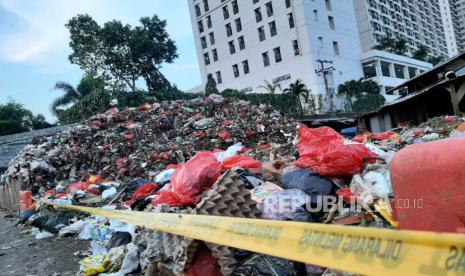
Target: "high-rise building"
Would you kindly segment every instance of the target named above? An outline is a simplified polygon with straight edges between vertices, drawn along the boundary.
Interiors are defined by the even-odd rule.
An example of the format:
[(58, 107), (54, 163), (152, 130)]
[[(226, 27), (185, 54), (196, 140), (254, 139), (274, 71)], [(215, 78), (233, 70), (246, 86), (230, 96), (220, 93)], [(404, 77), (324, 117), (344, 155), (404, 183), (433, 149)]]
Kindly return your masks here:
[(363, 52), (371, 49), (380, 42), (383, 37), (391, 37), (404, 38), (407, 42), (408, 50), (408, 54), (412, 54), (417, 48), (421, 44), (428, 46), (431, 55), (449, 57), (448, 45), (446, 40), (439, 1), (445, 0), (353, 0), (355, 5), (356, 15), (360, 32), (361, 43)]
[(448, 1), (450, 6), (451, 19), (453, 27), (455, 37), (457, 45), (458, 52), (465, 52), (465, 0), (440, 0), (444, 2), (444, 5)]
[[(219, 90), (230, 88), (244, 91), (267, 92), (261, 86), (266, 81), (280, 84), (283, 89), (298, 79), (302, 80), (312, 92), (326, 95), (327, 90), (333, 93), (338, 84), (350, 79), (359, 79), (362, 75), (360, 60), (361, 51), (354, 11), (351, 1), (329, 0), (310, 1), (306, 0), (188, 0), (203, 83), (206, 83), (208, 74), (212, 74), (218, 85)], [(322, 71), (322, 66), (329, 69), (318, 74), (314, 71)], [(324, 76), (326, 76), (326, 89)]]
[(448, 57), (453, 57), (459, 53), (457, 42), (457, 37), (454, 28), (454, 21), (452, 16), (452, 12), (456, 12), (451, 10), (451, 6), (448, 0), (439, 0), (439, 4), (441, 12), (442, 21), (448, 52)]
[[(369, 1), (361, 0), (188, 0), (203, 86), (206, 82), (209, 74), (216, 80), (219, 91), (229, 88), (245, 92), (267, 92), (262, 86), (265, 81), (276, 84), (280, 84), (283, 89), (296, 80), (301, 79), (313, 93), (323, 95), (326, 110), (340, 107), (335, 96), (336, 88), (345, 81), (363, 78), (376, 80), (381, 86), (383, 92), (393, 87), (431, 67), (431, 64), (419, 61), (406, 57), (380, 51), (371, 50), (382, 33), (372, 29), (374, 25), (370, 22), (378, 22), (382, 17), (373, 20)], [(434, 32), (430, 41), (423, 43), (435, 46), (434, 53), (446, 53), (445, 38), (438, 42), (433, 39), (440, 35)], [(364, 22), (357, 24), (356, 12), (368, 14), (361, 20), (366, 20), (367, 28), (359, 29)], [(415, 34), (423, 28), (411, 26), (408, 30), (402, 22), (404, 32), (415, 28)], [(398, 29), (400, 20), (394, 11), (395, 22)], [(425, 20), (414, 17), (419, 27)], [(383, 0), (373, 1), (377, 3), (376, 7), (381, 9)], [(410, 9), (411, 5), (401, 8), (397, 6), (401, 12)], [(391, 6), (388, 13), (396, 8)], [(425, 26), (432, 30), (428, 22)], [(356, 7), (353, 2), (359, 2)]]

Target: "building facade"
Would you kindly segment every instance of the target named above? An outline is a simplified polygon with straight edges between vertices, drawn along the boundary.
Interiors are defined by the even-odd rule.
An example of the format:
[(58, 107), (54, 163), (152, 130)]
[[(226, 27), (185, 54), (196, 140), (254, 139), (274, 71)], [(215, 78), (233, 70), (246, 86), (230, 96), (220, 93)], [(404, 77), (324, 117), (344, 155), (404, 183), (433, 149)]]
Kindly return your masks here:
[(410, 55), (422, 44), (428, 46), (433, 56), (440, 56), (449, 57), (449, 52), (443, 25), (442, 16), (439, 1), (445, 0), (353, 0), (354, 2), (361, 40), (362, 50), (367, 51), (371, 49), (380, 42), (383, 37), (399, 37), (403, 38), (407, 41), (408, 51)]
[(452, 8), (449, 2), (454, 0), (439, 0), (439, 4), (441, 12), (442, 21), (448, 52), (448, 57), (456, 56), (459, 52), (457, 37), (454, 27), (454, 20), (452, 14), (456, 12), (455, 10), (451, 10)]
[[(211, 74), (215, 80), (220, 91), (229, 88), (245, 92), (267, 92), (262, 86), (265, 81), (281, 85), (282, 89), (287, 88), (289, 84), (299, 79), (315, 94), (321, 94), (326, 105), (322, 110), (330, 110), (335, 103), (337, 109), (340, 105), (336, 96), (337, 87), (346, 81), (364, 77), (377, 81), (384, 91), (403, 82), (408, 78), (432, 67), (429, 63), (420, 62), (407, 57), (371, 50), (384, 35), (405, 37), (409, 43), (409, 51), (413, 52), (420, 43), (431, 47), (433, 55), (448, 55), (446, 41), (444, 36), (439, 6), (428, 3), (421, 8), (417, 7), (423, 0), (410, 1), (374, 0), (188, 0), (189, 7), (203, 85), (207, 82), (207, 76)], [(374, 66), (375, 75), (367, 74), (370, 64)], [(425, 20), (426, 16), (437, 19), (438, 23)], [(384, 69), (387, 62), (389, 70)], [(437, 4), (437, 0), (431, 1)]]
[(439, 0), (441, 1), (448, 2), (450, 6), (451, 19), (456, 40), (458, 52), (465, 52), (465, 0)]
[[(261, 86), (266, 81), (280, 85), (283, 89), (288, 87), (290, 83), (298, 79), (302, 80), (312, 92), (327, 95), (326, 91), (334, 91), (338, 84), (350, 79), (359, 79), (362, 74), (359, 57), (361, 52), (354, 10), (351, 1), (343, 1), (329, 0), (317, 1), (295, 0), (188, 0), (202, 79), (205, 84), (210, 73), (216, 81), (219, 90), (230, 88), (246, 92), (266, 92)], [(322, 71), (318, 75), (315, 71)]]

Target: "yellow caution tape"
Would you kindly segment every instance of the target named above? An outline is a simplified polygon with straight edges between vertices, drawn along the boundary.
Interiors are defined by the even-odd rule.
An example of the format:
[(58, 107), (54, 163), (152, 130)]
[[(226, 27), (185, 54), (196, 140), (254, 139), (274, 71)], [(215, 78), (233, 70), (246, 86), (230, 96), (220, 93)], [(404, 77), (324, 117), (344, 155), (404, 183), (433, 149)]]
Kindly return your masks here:
[(399, 231), (386, 229), (368, 228), (310, 223), (197, 215), (172, 214), (102, 209), (50, 203), (55, 206), (89, 213), (160, 231), (223, 245), (247, 250), (305, 263), (338, 269), (344, 271), (369, 275), (465, 275), (465, 236), (460, 234), (441, 233), (417, 231)]

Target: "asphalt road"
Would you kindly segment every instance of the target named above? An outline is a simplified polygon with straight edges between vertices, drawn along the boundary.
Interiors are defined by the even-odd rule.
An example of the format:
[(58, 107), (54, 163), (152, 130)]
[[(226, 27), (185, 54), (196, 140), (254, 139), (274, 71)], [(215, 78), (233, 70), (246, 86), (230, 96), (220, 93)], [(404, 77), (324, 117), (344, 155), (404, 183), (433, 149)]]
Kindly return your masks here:
[(0, 276), (36, 276), (53, 276), (64, 276), (75, 275), (79, 270), (79, 262), (82, 258), (74, 253), (88, 249), (90, 243), (74, 238), (61, 238), (55, 237), (41, 240), (37, 240), (28, 233), (29, 227), (18, 227), (14, 226), (18, 218), (16, 217), (8, 217), (7, 213), (0, 211)]

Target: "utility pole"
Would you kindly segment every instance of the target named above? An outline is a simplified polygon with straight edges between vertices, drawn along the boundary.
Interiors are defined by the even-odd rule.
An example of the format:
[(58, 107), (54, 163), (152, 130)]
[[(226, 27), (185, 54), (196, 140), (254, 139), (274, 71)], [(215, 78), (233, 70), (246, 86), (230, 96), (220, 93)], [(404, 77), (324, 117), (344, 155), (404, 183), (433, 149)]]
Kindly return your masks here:
[(324, 60), (318, 59), (319, 60), (315, 60), (319, 63), (319, 69), (314, 72), (318, 75), (323, 75), (326, 93), (328, 95), (330, 103), (329, 110), (332, 114), (334, 111), (334, 103), (333, 99), (334, 95), (334, 91), (330, 90), (328, 86), (328, 84), (327, 75), (336, 69), (332, 66), (328, 67), (325, 67), (325, 64), (333, 64), (333, 61)]

